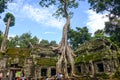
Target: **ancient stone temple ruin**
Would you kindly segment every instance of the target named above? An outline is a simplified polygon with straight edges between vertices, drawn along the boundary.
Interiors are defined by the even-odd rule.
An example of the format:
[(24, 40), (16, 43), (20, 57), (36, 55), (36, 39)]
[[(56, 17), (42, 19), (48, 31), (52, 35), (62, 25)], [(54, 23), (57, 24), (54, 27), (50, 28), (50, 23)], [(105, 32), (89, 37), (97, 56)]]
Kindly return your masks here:
[[(57, 51), (53, 51), (50, 47), (37, 47), (33, 48), (11, 48), (7, 49), (5, 53), (0, 53), (0, 70), (3, 74), (3, 77), (6, 78), (6, 75), (8, 71), (10, 74), (10, 80), (12, 80), (12, 76), (13, 77), (15, 72), (23, 70), (25, 73), (25, 77), (28, 79), (36, 79), (41, 80), (41, 79), (46, 77), (46, 76), (54, 78), (56, 73), (56, 66), (55, 66), (59, 56), (60, 56)], [(99, 74), (105, 73), (109, 75), (110, 74), (116, 72), (116, 70), (118, 70), (120, 66), (120, 56), (119, 49), (116, 45), (111, 42), (107, 40), (98, 39), (96, 40), (92, 40), (81, 45), (80, 46), (75, 52), (75, 53), (77, 56), (75, 58), (75, 64), (76, 74), (78, 74), (80, 76), (90, 76), (94, 74), (96, 75)], [(71, 69), (68, 65), (68, 70), (69, 74), (71, 73)]]
[[(80, 73), (82, 73), (84, 75), (92, 75), (93, 71), (94, 73), (94, 75), (103, 74), (103, 73), (109, 76), (110, 75), (115, 73), (113, 72), (117, 72), (115, 71), (119, 70), (120, 64), (120, 56), (119, 49), (116, 45), (111, 42), (107, 40), (98, 39), (96, 40), (92, 40), (83, 44), (77, 49), (76, 54), (79, 56), (75, 58), (76, 65), (79, 72)], [(93, 66), (93, 70), (92, 68)]]

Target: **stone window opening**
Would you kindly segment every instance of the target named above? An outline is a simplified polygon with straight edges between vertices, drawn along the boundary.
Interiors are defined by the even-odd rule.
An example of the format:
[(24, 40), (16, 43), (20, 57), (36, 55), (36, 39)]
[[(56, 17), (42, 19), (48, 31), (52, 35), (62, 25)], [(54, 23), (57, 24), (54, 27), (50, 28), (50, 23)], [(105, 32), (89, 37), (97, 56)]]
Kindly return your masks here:
[(97, 63), (98, 72), (104, 72), (104, 70), (103, 63), (99, 63), (98, 65)]
[(47, 70), (48, 69), (45, 68), (41, 69), (41, 76), (47, 76)]
[(70, 66), (67, 68), (69, 74), (70, 72), (71, 74), (71, 67)]
[(120, 57), (118, 60), (118, 61), (120, 65)]
[(43, 53), (42, 53), (39, 55), (43, 58), (47, 56)]
[(57, 75), (56, 74), (56, 69), (55, 68), (51, 68), (51, 76)]
[(88, 66), (90, 73), (92, 70), (92, 69), (90, 65)]
[(81, 73), (81, 66), (76, 66), (77, 72), (80, 73)]

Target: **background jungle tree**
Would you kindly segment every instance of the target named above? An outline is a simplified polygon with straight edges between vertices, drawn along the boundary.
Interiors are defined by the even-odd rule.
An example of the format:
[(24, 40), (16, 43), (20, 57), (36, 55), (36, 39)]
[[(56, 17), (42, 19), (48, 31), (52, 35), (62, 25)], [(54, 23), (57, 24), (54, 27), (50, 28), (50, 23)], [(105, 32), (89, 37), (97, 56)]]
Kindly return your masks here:
[(89, 4), (90, 2), (91, 9), (92, 9), (98, 13), (103, 12), (101, 13), (106, 12), (109, 14), (107, 16), (109, 17), (109, 21), (104, 24), (106, 25), (104, 29), (105, 31), (105, 33), (109, 34), (112, 41), (118, 44), (119, 47), (120, 45), (120, 0), (88, 0)]

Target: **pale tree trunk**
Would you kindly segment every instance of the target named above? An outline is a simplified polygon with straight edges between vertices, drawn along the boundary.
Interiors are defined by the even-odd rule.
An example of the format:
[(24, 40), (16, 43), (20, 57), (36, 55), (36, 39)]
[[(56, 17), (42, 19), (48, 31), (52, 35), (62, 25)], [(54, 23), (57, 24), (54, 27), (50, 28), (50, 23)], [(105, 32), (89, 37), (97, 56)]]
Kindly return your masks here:
[(92, 60), (89, 61), (89, 62), (91, 66), (92, 76), (92, 78), (95, 78), (95, 72), (94, 65)]
[(57, 48), (61, 53), (61, 55), (57, 63), (56, 64), (56, 73), (60, 73), (64, 74), (65, 79), (66, 78), (70, 77), (68, 75), (68, 71), (67, 69), (68, 65), (67, 67), (68, 61), (70, 63), (71, 67), (71, 75), (74, 75), (75, 77), (75, 70), (74, 65), (73, 52), (71, 48), (70, 48), (68, 44), (67, 37), (68, 28), (70, 25), (70, 18), (67, 11), (69, 10), (67, 10), (68, 6), (68, 0), (63, 0), (64, 4), (64, 10), (66, 18), (66, 23), (63, 28), (63, 30), (62, 39), (60, 44), (58, 48)]
[(11, 17), (9, 17), (7, 22), (5, 31), (3, 40), (1, 46), (1, 51), (4, 52), (6, 48), (6, 44), (8, 36), (9, 29), (10, 21), (11, 21)]

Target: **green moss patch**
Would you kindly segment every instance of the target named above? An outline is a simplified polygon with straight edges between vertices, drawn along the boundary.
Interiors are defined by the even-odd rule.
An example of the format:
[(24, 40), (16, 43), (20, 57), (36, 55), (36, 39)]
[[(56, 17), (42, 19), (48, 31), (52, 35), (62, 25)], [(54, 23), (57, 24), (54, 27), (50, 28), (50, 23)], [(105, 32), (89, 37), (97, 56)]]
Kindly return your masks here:
[(55, 59), (47, 58), (37, 58), (36, 60), (38, 65), (45, 66), (55, 66), (57, 61)]
[(22, 48), (24, 49), (18, 48), (10, 48), (12, 49), (8, 49), (6, 55), (8, 55), (10, 57), (15, 58), (13, 57), (23, 58), (31, 56), (30, 55), (30, 49), (28, 49)]

